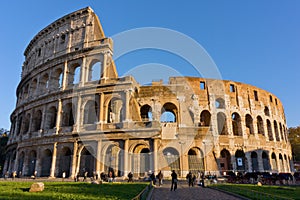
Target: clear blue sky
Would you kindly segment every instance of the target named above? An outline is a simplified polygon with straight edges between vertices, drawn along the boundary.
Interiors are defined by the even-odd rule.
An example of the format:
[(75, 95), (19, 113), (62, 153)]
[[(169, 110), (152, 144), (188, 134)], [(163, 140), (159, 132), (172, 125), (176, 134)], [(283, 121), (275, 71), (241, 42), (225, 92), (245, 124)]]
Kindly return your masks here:
[[(0, 1), (1, 10), (0, 15), (2, 23), (0, 34), (1, 45), (0, 50), (1, 70), (0, 127), (10, 129), (9, 117), (14, 108), (16, 100), (15, 90), (20, 80), (21, 67), (24, 60), (23, 52), (30, 41), (40, 30), (57, 19), (69, 13), (84, 7), (91, 6), (99, 17), (107, 37), (129, 29), (141, 27), (163, 27), (178, 31), (191, 37), (203, 46), (217, 64), (223, 79), (238, 81), (254, 85), (271, 92), (283, 102), (289, 127), (300, 125), (300, 67), (300, 1), (294, 0), (279, 1), (269, 0), (254, 0), (250, 1), (232, 0), (220, 0), (162, 1), (155, 0), (149, 1), (116, 1), (112, 0), (108, 1), (89, 0), (75, 1), (68, 0), (36, 1), (31, 0), (21, 1)], [(173, 57), (162, 52), (161, 60), (157, 59), (158, 52), (144, 51), (128, 55), (117, 62), (119, 73), (125, 73), (127, 67), (153, 62), (158, 62), (162, 64), (171, 66), (180, 63), (184, 65), (184, 61), (175, 62), (170, 58)], [(188, 71), (186, 75), (192, 75)]]

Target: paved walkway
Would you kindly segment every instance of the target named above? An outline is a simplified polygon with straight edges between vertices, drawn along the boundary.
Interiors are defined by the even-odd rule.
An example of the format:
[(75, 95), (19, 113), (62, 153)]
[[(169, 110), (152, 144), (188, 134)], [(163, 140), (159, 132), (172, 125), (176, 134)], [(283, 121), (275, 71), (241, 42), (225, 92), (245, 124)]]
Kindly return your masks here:
[(170, 191), (171, 183), (170, 181), (164, 181), (164, 183), (161, 187), (157, 186), (153, 189), (152, 196), (151, 200), (177, 200), (175, 199), (182, 200), (212, 200), (210, 199), (217, 200), (239, 200), (241, 199), (236, 197), (213, 189), (200, 187), (198, 186), (190, 187), (189, 189), (187, 182), (183, 181), (178, 182), (178, 187), (176, 191)]

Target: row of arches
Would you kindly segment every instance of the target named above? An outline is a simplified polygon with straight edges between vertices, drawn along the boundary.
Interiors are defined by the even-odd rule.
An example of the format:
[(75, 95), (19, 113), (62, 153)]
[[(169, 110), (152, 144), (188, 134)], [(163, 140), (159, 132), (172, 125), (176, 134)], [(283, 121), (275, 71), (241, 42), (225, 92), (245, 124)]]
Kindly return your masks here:
[[(29, 97), (33, 97), (37, 95), (42, 94), (50, 90), (57, 90), (63, 87), (63, 83), (66, 87), (71, 86), (78, 84), (82, 81), (83, 82), (91, 82), (100, 80), (102, 76), (102, 63), (97, 60), (92, 60), (88, 66), (85, 78), (81, 78), (81, 71), (82, 67), (80, 63), (74, 63), (68, 67), (68, 72), (64, 73), (64, 67), (58, 67), (49, 72), (44, 72), (40, 74), (33, 78), (29, 83), (25, 84), (23, 88), (19, 92), (18, 96), (18, 100), (26, 99)], [(64, 83), (64, 78), (66, 82)]]

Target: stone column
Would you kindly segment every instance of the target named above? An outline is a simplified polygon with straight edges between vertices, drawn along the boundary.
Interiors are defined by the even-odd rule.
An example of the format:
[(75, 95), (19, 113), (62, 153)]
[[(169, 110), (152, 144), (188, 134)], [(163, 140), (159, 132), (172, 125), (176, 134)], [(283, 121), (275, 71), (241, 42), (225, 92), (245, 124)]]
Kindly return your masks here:
[(102, 140), (98, 140), (100, 141), (97, 141), (97, 146), (96, 161), (96, 173), (99, 174), (100, 174), (101, 166), (102, 162), (101, 164), (101, 152)]
[(57, 119), (56, 120), (56, 134), (55, 132), (56, 136), (59, 132), (61, 123), (62, 113), (62, 101), (60, 98), (58, 101)]
[(128, 153), (129, 149), (129, 139), (125, 139), (127, 140), (124, 140), (124, 176), (128, 176), (127, 175), (129, 172), (130, 171), (129, 166), (129, 151)]
[(81, 99), (82, 101), (81, 96), (78, 96), (77, 105), (76, 120), (76, 128), (77, 130), (75, 131), (79, 132), (81, 123)]
[(126, 107), (125, 116), (125, 121), (128, 122), (130, 121), (130, 109), (129, 111), (130, 105), (130, 92), (131, 91), (127, 90), (125, 92), (125, 109)]
[(153, 146), (153, 161), (154, 163), (153, 162), (154, 170), (155, 174), (158, 173), (158, 139), (154, 139)]
[(87, 70), (86, 63), (86, 57), (83, 57), (82, 60), (81, 68), (80, 73), (80, 79), (79, 86), (82, 86), (80, 87), (84, 86), (84, 85), (86, 81), (86, 74)]
[(107, 60), (107, 53), (105, 53), (103, 54), (102, 67), (101, 65), (102, 69), (102, 74), (103, 74), (101, 78), (102, 81), (103, 79), (103, 83), (105, 83), (107, 78), (107, 64), (106, 66)]
[(264, 171), (263, 161), (262, 156), (262, 151), (258, 151), (257, 153), (258, 157), (257, 155), (258, 163), (258, 169), (260, 172)]
[(98, 120), (100, 124), (100, 130), (103, 130), (104, 116), (104, 93), (101, 92), (100, 94), (99, 101), (99, 105), (100, 103), (99, 107), (100, 111), (99, 109), (99, 120)]
[(68, 64), (66, 60), (64, 63), (63, 76), (62, 87), (63, 91), (68, 85), (68, 81), (67, 83), (68, 79)]
[(76, 168), (77, 158), (77, 152), (78, 146), (77, 141), (74, 142), (73, 151), (73, 155), (71, 157), (72, 162), (71, 169), (70, 168), (71, 173), (70, 177), (73, 178), (76, 176), (76, 170), (77, 166)]
[(51, 164), (50, 177), (54, 178), (55, 176), (56, 159), (57, 153), (57, 142), (55, 142), (53, 146), (52, 162)]
[(245, 153), (245, 158), (246, 158), (248, 162), (247, 163), (248, 166), (247, 167), (249, 172), (252, 172), (253, 170), (252, 166), (252, 162), (251, 153)]
[(17, 170), (18, 172), (18, 164), (19, 156), (19, 152), (17, 148), (16, 151), (16, 157), (15, 162), (13, 167), (13, 171), (16, 171), (18, 174)]

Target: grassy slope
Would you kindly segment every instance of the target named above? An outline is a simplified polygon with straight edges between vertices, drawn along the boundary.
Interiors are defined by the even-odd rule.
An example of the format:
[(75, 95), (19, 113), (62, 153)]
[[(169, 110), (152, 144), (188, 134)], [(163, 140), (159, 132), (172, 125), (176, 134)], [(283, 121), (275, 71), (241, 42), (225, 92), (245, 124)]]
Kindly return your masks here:
[(30, 200), (41, 199), (101, 199), (131, 199), (134, 197), (146, 187), (147, 183), (117, 183), (109, 184), (95, 185), (88, 183), (62, 182), (44, 182), (45, 186), (45, 190), (43, 192), (33, 193), (29, 193), (28, 191), (32, 182), (0, 182), (0, 199), (26, 199)]

